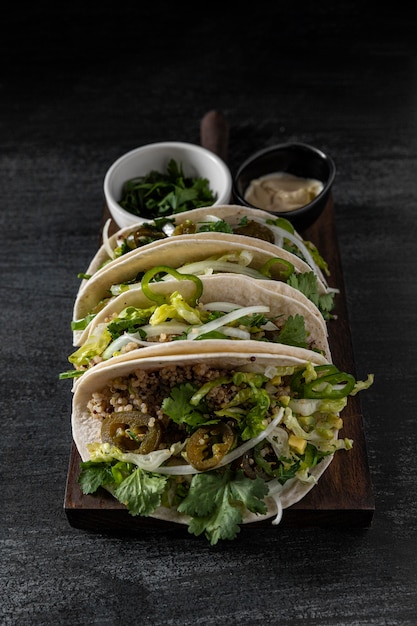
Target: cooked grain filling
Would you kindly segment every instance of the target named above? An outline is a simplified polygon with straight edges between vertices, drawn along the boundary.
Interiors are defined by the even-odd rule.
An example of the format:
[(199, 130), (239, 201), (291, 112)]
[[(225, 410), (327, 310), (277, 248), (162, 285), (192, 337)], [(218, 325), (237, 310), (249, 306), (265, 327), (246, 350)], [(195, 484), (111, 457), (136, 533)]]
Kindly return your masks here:
[[(88, 408), (91, 414), (103, 420), (114, 412), (138, 410), (164, 420), (164, 415), (160, 408), (163, 399), (169, 396), (172, 389), (175, 385), (189, 381), (198, 386), (221, 376), (231, 376), (234, 371), (217, 368), (213, 368), (203, 363), (187, 366), (172, 366), (164, 367), (155, 371), (146, 371), (142, 369), (138, 369), (128, 376), (115, 378), (109, 384), (99, 391), (94, 393), (88, 403)], [(232, 384), (227, 387), (217, 386), (206, 395), (206, 402), (211, 410), (216, 410), (222, 407), (235, 395), (237, 388)]]

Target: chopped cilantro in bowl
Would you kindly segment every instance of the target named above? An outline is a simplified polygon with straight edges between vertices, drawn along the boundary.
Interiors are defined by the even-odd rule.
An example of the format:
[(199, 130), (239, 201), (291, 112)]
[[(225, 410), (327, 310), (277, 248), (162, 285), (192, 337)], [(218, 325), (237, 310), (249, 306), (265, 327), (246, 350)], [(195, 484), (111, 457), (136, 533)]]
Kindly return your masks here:
[(164, 217), (197, 208), (225, 204), (230, 201), (232, 184), (231, 172), (225, 162), (213, 152), (199, 145), (185, 142), (170, 141), (146, 144), (125, 153), (112, 163), (105, 175), (103, 186), (105, 202), (112, 218), (119, 228)]
[(183, 212), (189, 210), (213, 204), (216, 200), (217, 196), (210, 187), (208, 179), (199, 177), (184, 176), (182, 164), (171, 158), (168, 163), (166, 172), (161, 172), (157, 170), (151, 170), (148, 174), (127, 180), (124, 184), (121, 198), (119, 203), (122, 208), (133, 214), (150, 219)]

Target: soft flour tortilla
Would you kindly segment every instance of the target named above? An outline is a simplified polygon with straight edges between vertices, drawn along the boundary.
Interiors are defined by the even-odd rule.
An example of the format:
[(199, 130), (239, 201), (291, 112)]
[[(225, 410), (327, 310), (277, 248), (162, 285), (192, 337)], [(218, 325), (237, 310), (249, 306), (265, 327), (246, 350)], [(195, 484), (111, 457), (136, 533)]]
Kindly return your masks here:
[[(304, 318), (304, 322), (308, 335), (308, 341), (312, 348), (323, 352), (327, 359), (331, 360), (326, 323), (316, 306), (305, 296), (293, 287), (278, 281), (256, 281), (247, 276), (237, 275), (233, 277), (232, 286), (229, 277), (221, 274), (200, 277), (203, 287), (203, 292), (199, 300), (202, 305), (212, 302), (230, 302), (242, 307), (259, 305), (268, 306), (270, 310), (266, 317), (278, 318), (284, 322), (289, 316), (300, 315)], [(139, 288), (124, 292), (113, 299), (98, 313), (80, 338), (80, 345), (84, 344), (95, 332), (98, 326), (108, 322), (129, 306), (145, 310), (156, 303), (151, 300)], [(187, 300), (193, 297), (195, 290), (195, 282), (188, 280), (174, 281), (152, 283), (152, 293), (167, 296), (174, 292), (179, 292)], [(134, 358), (145, 356), (148, 348), (156, 346), (154, 341), (150, 346), (139, 347), (122, 356)], [(181, 353), (187, 351), (190, 340), (175, 340), (176, 350)], [(211, 339), (197, 342), (211, 345), (219, 340)], [(252, 341), (267, 347), (271, 342)], [(233, 342), (242, 349), (242, 339)], [(226, 343), (234, 340), (225, 338)], [(203, 346), (209, 351), (214, 348)]]
[[(156, 371), (169, 365), (179, 365), (203, 363), (216, 367), (259, 372), (264, 372), (269, 367), (303, 365), (308, 361), (321, 366), (328, 362), (325, 358), (313, 352), (299, 348), (285, 349), (285, 346), (272, 346), (269, 353), (262, 354), (246, 350), (239, 353), (224, 351), (201, 354), (193, 341), (188, 354), (173, 354), (170, 350), (163, 352), (163, 346), (158, 347), (159, 353), (142, 359), (120, 361), (110, 367), (97, 366), (86, 373), (75, 388), (73, 397), (72, 428), (74, 442), (83, 461), (89, 461), (88, 444), (101, 441), (101, 421), (91, 416), (87, 408), (87, 404), (92, 394), (101, 390), (114, 378), (126, 376), (138, 369)], [(315, 483), (302, 483), (296, 479), (286, 482), (280, 496), (281, 507), (285, 509), (302, 499), (313, 487)], [(188, 518), (171, 509), (160, 507), (150, 516), (182, 524), (188, 524)], [(274, 498), (268, 497), (264, 500), (269, 508), (265, 515), (246, 514), (242, 523), (260, 521), (277, 515), (277, 506)], [(319, 463), (312, 472), (317, 481), (332, 461), (333, 454)], [(173, 344), (167, 344), (166, 349)]]
[[(217, 233), (200, 233), (195, 235), (182, 235), (159, 241), (120, 258), (117, 262), (108, 264), (100, 271), (92, 275), (90, 279), (80, 286), (74, 303), (73, 316), (74, 321), (82, 319), (92, 312), (102, 300), (111, 296), (110, 289), (114, 285), (135, 280), (137, 275), (161, 264), (169, 266), (175, 269), (189, 263), (244, 250), (252, 253), (253, 259), (249, 267), (259, 270), (267, 261), (278, 257), (288, 261), (294, 266), (296, 273), (308, 273), (312, 271), (311, 267), (298, 257), (272, 244), (268, 244), (250, 237)], [(73, 334), (73, 342), (74, 346), (79, 346), (84, 331), (75, 330)], [(271, 270), (271, 280), (283, 281), (273, 264)], [(326, 286), (318, 278), (318, 293), (322, 294), (326, 293)]]

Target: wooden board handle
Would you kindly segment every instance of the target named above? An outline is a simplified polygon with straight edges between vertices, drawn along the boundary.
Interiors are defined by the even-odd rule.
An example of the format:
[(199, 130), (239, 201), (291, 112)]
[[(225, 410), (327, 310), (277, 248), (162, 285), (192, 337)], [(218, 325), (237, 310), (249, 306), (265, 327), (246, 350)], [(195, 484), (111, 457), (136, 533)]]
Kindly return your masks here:
[(200, 132), (201, 138), (201, 145), (219, 156), (222, 160), (227, 161), (227, 157), (229, 137), (229, 126), (227, 120), (219, 111), (211, 110), (204, 115), (201, 122)]

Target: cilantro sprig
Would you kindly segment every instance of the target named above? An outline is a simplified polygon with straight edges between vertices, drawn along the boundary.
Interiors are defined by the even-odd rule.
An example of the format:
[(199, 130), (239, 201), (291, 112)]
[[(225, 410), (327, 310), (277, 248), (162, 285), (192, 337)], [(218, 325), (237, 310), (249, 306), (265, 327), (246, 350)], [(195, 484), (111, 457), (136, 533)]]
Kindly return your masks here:
[(267, 508), (263, 498), (268, 492), (268, 485), (259, 477), (254, 480), (247, 478), (240, 469), (235, 474), (229, 468), (224, 472), (209, 472), (194, 475), (187, 495), (178, 507), (178, 511), (191, 517), (188, 529), (189, 533), (198, 536), (204, 533), (211, 545), (215, 545), (220, 540), (226, 539), (233, 540), (240, 531), (240, 525), (243, 521), (241, 510), (242, 505), (252, 512), (258, 514), (266, 514)]
[(130, 213), (149, 219), (161, 217), (172, 214), (180, 213), (188, 210), (211, 205), (216, 201), (217, 195), (212, 190), (208, 179), (201, 177), (188, 177), (184, 175), (182, 164), (178, 163), (173, 159), (169, 159), (166, 173), (153, 170), (146, 175), (133, 178), (125, 182), (119, 204)]
[(313, 271), (310, 272), (293, 274), (288, 279), (287, 284), (295, 288), (301, 292), (310, 300), (315, 304), (322, 314), (323, 318), (327, 320), (331, 319), (335, 303), (334, 302), (334, 293), (319, 294), (317, 278)]
[(126, 506), (130, 514), (134, 515), (149, 516), (159, 507), (169, 479), (163, 475), (150, 472), (137, 468), (128, 463), (109, 461), (105, 462), (88, 461), (81, 463), (81, 470), (78, 481), (84, 494), (94, 493), (101, 487), (110, 488), (117, 500)]
[(189, 382), (173, 387), (169, 396), (162, 401), (162, 410), (177, 424), (184, 424), (193, 429), (203, 424), (211, 423), (207, 418), (207, 411), (205, 403), (201, 402), (198, 406), (191, 404), (191, 399), (199, 388)]

